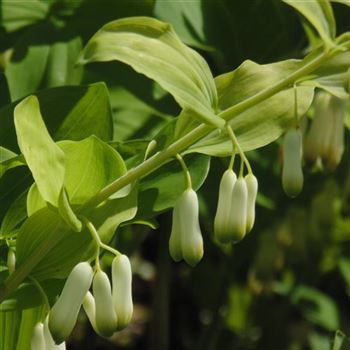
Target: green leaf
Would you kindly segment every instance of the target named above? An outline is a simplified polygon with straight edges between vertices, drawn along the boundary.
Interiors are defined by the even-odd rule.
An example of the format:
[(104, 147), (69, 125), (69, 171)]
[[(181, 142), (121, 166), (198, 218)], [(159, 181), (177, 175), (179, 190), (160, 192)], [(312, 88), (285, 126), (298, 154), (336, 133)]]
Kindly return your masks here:
[[(34, 307), (41, 306), (43, 302), (41, 293), (39, 292), (37, 287), (32, 283), (22, 283), (19, 287), (10, 297), (0, 304), (0, 310), (4, 311), (25, 310)], [(54, 302), (57, 295), (62, 289), (64, 282), (60, 280), (54, 279), (49, 279), (41, 283), (41, 285), (47, 296), (50, 301)]]
[[(236, 135), (241, 147), (245, 151), (252, 150), (267, 145), (275, 140), (289, 127), (294, 124), (295, 120), (294, 110), (295, 92), (293, 88), (289, 88), (280, 92), (239, 114), (233, 116), (229, 123)], [(218, 76), (215, 80), (217, 85), (219, 97), (219, 103), (222, 111), (255, 95), (265, 88), (276, 83), (300, 67), (300, 61), (296, 60), (287, 60), (271, 64), (259, 65), (251, 61), (246, 61), (239, 67), (235, 71)], [(189, 148), (185, 153), (197, 152), (215, 156), (229, 156), (232, 152), (232, 144), (226, 132), (215, 130)], [(313, 100), (313, 92), (314, 88), (309, 86), (297, 86), (298, 108), (298, 118), (302, 117), (308, 110)]]
[(108, 243), (112, 238), (115, 231), (121, 223), (126, 222), (134, 218), (136, 214), (137, 210), (137, 201), (138, 189), (136, 185), (129, 194), (125, 197), (117, 199), (112, 199), (108, 200), (102, 205), (96, 208), (89, 218), (94, 224), (98, 231), (100, 237), (102, 241)]
[(316, 289), (303, 285), (299, 285), (292, 291), (291, 298), (292, 303), (296, 304), (300, 309), (306, 319), (328, 330), (333, 331), (339, 328), (339, 315), (336, 303), (327, 295), (321, 292)]
[[(176, 201), (186, 188), (186, 183), (183, 171), (178, 161), (173, 161), (141, 180), (139, 187), (139, 197), (138, 201), (139, 205), (139, 209), (135, 220), (144, 219), (152, 217), (157, 213), (161, 212), (173, 207)], [(191, 175), (193, 188), (196, 190), (202, 185), (208, 173), (210, 164), (210, 158), (203, 155), (192, 155), (184, 159)]]
[(5, 74), (7, 78), (12, 101), (14, 101), (36, 91), (40, 86), (44, 76), (48, 58), (49, 57), (50, 47), (46, 38), (49, 27), (46, 25), (38, 25), (26, 31), (22, 37), (17, 41), (13, 49), (14, 50), (10, 61), (6, 66)]
[(350, 6), (350, 1), (348, 0), (331, 0), (331, 2), (340, 3), (345, 5)]
[[(70, 204), (75, 207), (84, 203), (99, 192), (103, 188), (110, 183), (121, 176), (126, 172), (126, 167), (123, 160), (118, 153), (111, 147), (94, 136), (90, 137), (80, 141), (62, 141), (57, 144), (63, 151), (65, 155), (65, 173), (64, 186), (67, 192)], [(47, 205), (41, 196), (35, 183), (29, 191), (27, 203), (29, 216)]]
[(306, 1), (294, 0), (282, 0), (286, 3), (293, 7), (304, 16), (311, 25), (315, 28), (326, 45), (333, 46), (333, 41), (336, 33), (335, 20), (332, 8), (328, 0), (310, 0)]
[(57, 41), (52, 44), (48, 58), (46, 76), (48, 87), (52, 87), (66, 85), (74, 85), (80, 83), (82, 74), (82, 67), (75, 66), (78, 57), (82, 48), (82, 42), (79, 36), (66, 38), (63, 36), (68, 34), (63, 33), (62, 35), (57, 37)]
[(213, 50), (206, 42), (204, 10), (202, 1), (191, 1), (175, 2), (172, 0), (155, 0), (154, 15), (163, 21), (171, 23), (180, 37), (186, 44), (197, 47), (200, 49)]
[(204, 122), (220, 127), (224, 126), (224, 121), (215, 115), (217, 104), (217, 95), (212, 75), (208, 66), (204, 59), (194, 51), (183, 44), (176, 35), (171, 26), (155, 19), (146, 17), (132, 17), (111, 22), (101, 28), (90, 40), (84, 50), (81, 62), (85, 64), (90, 62), (118, 60), (132, 66), (136, 71), (145, 75), (154, 80), (173, 96), (182, 108), (191, 110), (196, 118)]
[(48, 4), (42, 1), (36, 0), (32, 0), (29, 2), (7, 1), (0, 1), (0, 25), (4, 27), (9, 32), (17, 30), (23, 27), (44, 19), (48, 12), (49, 8)]
[(0, 179), (4, 174), (4, 173), (10, 169), (14, 168), (14, 167), (26, 165), (26, 163), (22, 155), (19, 155), (19, 156), (15, 153), (5, 148), (0, 146)]
[(63, 186), (65, 173), (64, 160), (64, 154), (61, 149), (57, 146), (51, 138), (42, 119), (39, 106), (39, 102), (35, 96), (30, 96), (15, 106), (14, 117), (16, 130), (19, 146), (31, 171), (40, 193), (45, 200), (55, 206), (57, 206), (59, 195)]
[(333, 345), (332, 350), (340, 350), (344, 341), (346, 337), (344, 333), (339, 330), (337, 330), (335, 335)]
[[(81, 140), (93, 134), (103, 140), (108, 140), (112, 138), (113, 132), (111, 107), (109, 101), (108, 91), (104, 83), (96, 83), (91, 85), (83, 86), (57, 87), (37, 92), (36, 95), (39, 101), (41, 112), (48, 130), (55, 140), (69, 139), (74, 140)], [(13, 120), (13, 112), (17, 102), (0, 109), (0, 144), (13, 151), (17, 152), (18, 148)]]
[[(68, 236), (79, 237), (83, 244), (90, 236), (79, 233), (75, 233), (71, 230), (68, 227), (58, 213), (48, 208), (44, 208), (38, 211), (28, 218), (21, 227), (18, 233), (16, 249), (17, 267), (20, 267), (23, 263), (25, 265), (27, 257), (45, 254), (46, 256), (51, 256), (51, 251), (47, 251), (43, 252), (37, 249), (43, 244), (44, 241), (51, 240), (54, 238), (59, 242)], [(76, 246), (77, 251), (74, 253), (70, 252), (73, 256), (72, 258), (67, 255), (63, 254), (62, 259), (56, 267), (56, 269), (60, 269), (65, 262), (65, 258), (69, 260), (78, 255), (78, 247)], [(38, 267), (37, 265), (31, 273), (35, 277), (36, 277), (34, 272)], [(50, 265), (45, 267), (49, 269)], [(42, 266), (41, 262), (38, 266)]]
[(340, 99), (347, 100), (349, 99), (349, 94), (345, 88), (345, 83), (350, 77), (348, 73), (344, 73), (342, 74), (336, 74), (327, 76), (323, 76), (312, 80), (302, 82), (301, 84), (304, 85), (310, 86), (321, 89), (327, 92)]
[[(31, 271), (31, 275), (39, 280), (50, 278), (65, 278), (68, 274), (74, 265), (81, 261), (90, 259), (95, 251), (95, 244), (91, 239), (89, 232), (85, 228), (80, 232), (74, 232), (66, 225), (61, 217), (54, 211), (48, 208), (43, 208), (35, 213), (27, 219), (20, 229), (17, 240), (17, 258), (18, 266), (25, 264), (28, 257), (38, 254), (43, 254), (42, 250), (38, 249), (46, 240), (54, 240), (56, 243), (53, 249), (49, 251), (44, 251), (44, 256), (40, 263)], [(94, 224), (105, 243), (109, 242), (118, 226), (123, 222), (130, 220), (134, 217), (137, 209), (137, 192), (135, 189), (127, 196), (123, 198), (108, 200), (87, 215), (87, 216)]]
[(121, 176), (126, 172), (126, 167), (120, 155), (111, 147), (93, 135), (81, 141), (63, 141), (59, 142), (60, 148), (64, 151), (66, 159), (66, 174), (64, 183), (71, 205), (78, 205), (83, 203), (99, 192), (102, 188)]
[(40, 306), (33, 308), (26, 309), (22, 311), (21, 323), (19, 331), (17, 343), (16, 350), (31, 350), (31, 344), (30, 344), (33, 332), (34, 327), (41, 317), (42, 312), (42, 308), (40, 304)]
[(350, 260), (345, 258), (341, 258), (338, 263), (338, 267), (341, 274), (346, 284), (346, 287), (349, 292), (350, 290)]
[(27, 215), (26, 207), (26, 203), (27, 191), (25, 191), (13, 202), (7, 211), (2, 221), (0, 229), (0, 235), (3, 237), (12, 236), (14, 231), (18, 226), (21, 223), (26, 219)]
[(319, 333), (320, 332), (312, 331), (308, 336), (308, 340), (310, 348), (310, 350), (330, 350), (330, 340), (328, 335), (324, 335)]
[(114, 117), (114, 133), (113, 140), (126, 140), (139, 137), (146, 138), (151, 138), (158, 132), (165, 122), (171, 118), (171, 116), (156, 109), (145, 102), (138, 98), (126, 89), (122, 87), (112, 87), (110, 90), (112, 109), (116, 111)]
[(6, 77), (3, 73), (0, 73), (0, 92), (1, 90), (0, 99), (0, 108), (10, 103), (11, 103), (11, 101), (10, 94)]
[(58, 210), (61, 216), (71, 229), (76, 232), (80, 232), (82, 229), (82, 224), (80, 220), (77, 217), (71, 207), (70, 204), (66, 191), (63, 188), (60, 193), (59, 199), (58, 202)]

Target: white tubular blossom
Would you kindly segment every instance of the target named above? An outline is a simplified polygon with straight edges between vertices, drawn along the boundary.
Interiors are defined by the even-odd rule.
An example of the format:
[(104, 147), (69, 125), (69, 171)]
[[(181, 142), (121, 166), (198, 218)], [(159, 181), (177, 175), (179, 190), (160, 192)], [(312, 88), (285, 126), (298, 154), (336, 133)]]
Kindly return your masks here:
[(97, 333), (98, 333), (98, 329), (97, 329), (95, 320), (96, 318), (96, 309), (95, 300), (92, 294), (88, 291), (84, 298), (82, 305), (85, 312), (89, 320), (91, 325), (95, 331)]
[(231, 230), (230, 238), (232, 242), (237, 242), (243, 239), (246, 233), (247, 219), (247, 209), (248, 193), (246, 181), (243, 177), (239, 177), (236, 182), (234, 186), (232, 191), (231, 202), (231, 213), (228, 224)]
[(295, 197), (299, 194), (302, 189), (303, 185), (302, 158), (302, 135), (300, 129), (291, 129), (287, 131), (284, 137), (283, 150), (283, 161), (282, 178), (282, 182), (283, 188), (286, 194), (291, 197)]
[(88, 262), (81, 262), (75, 266), (69, 275), (60, 296), (52, 308), (49, 315), (49, 328), (52, 336), (56, 344), (62, 343), (69, 335), (73, 329), (76, 322), (79, 311), (84, 298), (91, 285), (93, 274), (93, 270)]
[(324, 154), (324, 150), (327, 149), (331, 138), (332, 122), (332, 117), (329, 111), (329, 107), (331, 99), (331, 94), (324, 92), (319, 92), (316, 96), (314, 103), (315, 107), (314, 116), (310, 129), (305, 139), (304, 146), (304, 158), (308, 161), (313, 163), (320, 157)]
[(186, 189), (176, 204), (178, 208), (178, 216), (181, 235), (181, 240), (182, 254), (185, 261), (191, 266), (195, 266), (203, 257), (203, 240), (199, 223), (199, 213), (198, 198), (196, 192), (192, 189)]
[(231, 215), (231, 211), (232, 191), (235, 184), (237, 180), (236, 174), (231, 169), (227, 169), (224, 173), (220, 182), (218, 202), (216, 214), (214, 220), (214, 233), (219, 242), (223, 243), (227, 243), (231, 241), (231, 228), (229, 225), (229, 219)]
[(336, 97), (332, 96), (330, 104), (330, 109), (332, 121), (332, 126), (330, 134), (330, 140), (323, 151), (323, 159), (327, 167), (333, 170), (336, 168), (340, 161), (344, 150), (344, 120), (346, 109), (346, 102)]
[(247, 203), (247, 216), (246, 229), (246, 233), (250, 232), (254, 225), (255, 219), (255, 207), (256, 199), (258, 191), (258, 182), (256, 177), (252, 174), (249, 174), (245, 176), (245, 180), (247, 187), (248, 194)]
[(55, 343), (50, 332), (48, 325), (48, 317), (46, 317), (44, 324), (44, 337), (46, 346), (46, 350), (66, 350), (66, 346), (65, 342), (60, 343), (62, 344), (56, 345)]
[(118, 330), (126, 327), (129, 323), (132, 317), (133, 312), (132, 289), (132, 272), (130, 262), (127, 256), (122, 254), (115, 257), (112, 263), (112, 294), (114, 309), (116, 313), (118, 321)]
[(178, 262), (182, 260), (183, 259), (181, 241), (180, 219), (179, 217), (178, 208), (175, 206), (173, 210), (172, 217), (172, 227), (169, 242), (169, 249), (170, 255), (174, 261)]
[(34, 327), (31, 339), (31, 350), (46, 350), (46, 347), (44, 335), (44, 327), (43, 323), (37, 323)]
[(113, 306), (111, 287), (109, 279), (106, 273), (100, 270), (96, 272), (96, 273), (93, 279), (93, 293), (95, 300), (95, 320), (98, 333), (104, 336), (108, 337), (112, 335), (117, 329), (117, 316)]
[(16, 260), (16, 256), (14, 250), (10, 248), (8, 252), (7, 260), (7, 264), (10, 275), (11, 274), (15, 271)]

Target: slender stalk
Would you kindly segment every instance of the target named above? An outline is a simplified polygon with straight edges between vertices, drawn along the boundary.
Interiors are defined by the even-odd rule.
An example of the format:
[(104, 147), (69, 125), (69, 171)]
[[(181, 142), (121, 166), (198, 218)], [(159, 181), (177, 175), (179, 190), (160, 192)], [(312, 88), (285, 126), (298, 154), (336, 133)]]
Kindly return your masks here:
[(241, 169), (240, 174), (242, 177), (243, 173), (243, 163), (245, 164), (248, 170), (249, 174), (252, 174), (252, 170), (249, 162), (242, 149), (239, 144), (237, 139), (230, 125), (227, 124), (226, 127), (228, 134), (231, 140), (233, 145), (233, 149), (236, 148), (237, 148), (242, 161), (241, 164)]
[(184, 160), (180, 154), (177, 154), (176, 157), (179, 162), (180, 163), (182, 168), (184, 172), (185, 180), (187, 185), (187, 189), (192, 189), (192, 182), (190, 173), (184, 161)]
[[(113, 194), (122, 188), (136, 180), (140, 179), (146, 176), (174, 158), (176, 154), (186, 149), (214, 129), (210, 126), (201, 124), (190, 132), (179, 139), (160, 152), (156, 154), (128, 172), (107, 186), (78, 209), (79, 213), (92, 209), (109, 198)], [(285, 88), (293, 85), (295, 81), (311, 73), (335, 54), (336, 49), (324, 52), (317, 55), (313, 59), (306, 63), (297, 70), (273, 85), (264, 89), (258, 93), (242, 101), (220, 113), (219, 116), (228, 121), (238, 114), (261, 102), (279, 92)], [(0, 302), (6, 298), (10, 293), (16, 289), (19, 285), (29, 274), (32, 270), (50, 251), (57, 243), (60, 239), (60, 235), (52, 235), (40, 245), (34, 253), (7, 279), (0, 289)]]
[(30, 276), (29, 277), (29, 278), (34, 284), (38, 290), (42, 297), (44, 305), (45, 305), (47, 313), (50, 309), (50, 304), (48, 300), (48, 298), (44, 290), (38, 281), (34, 278)]

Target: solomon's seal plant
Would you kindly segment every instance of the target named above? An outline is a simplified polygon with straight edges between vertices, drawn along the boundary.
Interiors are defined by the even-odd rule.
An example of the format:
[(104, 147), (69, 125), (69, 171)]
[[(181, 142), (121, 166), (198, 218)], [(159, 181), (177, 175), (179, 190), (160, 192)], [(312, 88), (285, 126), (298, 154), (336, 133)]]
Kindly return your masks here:
[[(200, 54), (183, 43), (170, 24), (150, 17), (129, 17), (107, 23), (93, 35), (84, 48), (75, 41), (74, 65), (81, 71), (85, 66), (99, 62), (118, 61), (159, 84), (161, 92), (170, 94), (181, 109), (177, 117), (165, 118), (161, 128), (143, 139), (115, 142), (109, 94), (104, 82), (83, 86), (52, 87), (27, 96), (12, 88), (13, 101), (0, 110), (0, 179), (7, 179), (12, 169), (18, 169), (20, 190), (11, 192), (2, 217), (0, 240), (2, 247), (0, 286), (0, 324), (13, 331), (0, 336), (0, 350), (35, 349), (61, 348), (73, 329), (82, 305), (96, 333), (107, 338), (133, 321), (132, 272), (129, 258), (118, 250), (113, 238), (124, 228), (135, 223), (156, 227), (155, 219), (160, 213), (173, 209), (169, 246), (170, 255), (177, 262), (183, 260), (193, 268), (203, 258), (204, 246), (199, 220), (200, 208), (197, 192), (207, 178), (211, 157), (230, 158), (228, 167), (222, 176), (217, 193), (217, 208), (215, 218), (210, 218), (214, 238), (221, 243), (238, 243), (254, 228), (258, 183), (245, 153), (267, 145), (283, 136), (283, 159), (282, 182), (285, 192), (293, 198), (303, 187), (302, 158), (303, 135), (299, 126), (301, 117), (314, 113), (305, 141), (305, 158), (312, 163), (320, 159), (325, 166), (333, 169), (339, 164), (343, 150), (344, 115), (349, 97), (350, 33), (335, 36), (335, 23), (330, 2), (313, 0), (306, 2), (285, 0), (303, 16), (311, 44), (308, 54), (302, 59), (290, 59), (263, 65), (247, 60), (234, 70), (214, 77), (206, 61)], [(22, 302), (21, 289), (26, 289), (29, 296)], [(9, 78), (16, 73), (10, 65)], [(57, 76), (51, 74), (49, 81), (57, 81)], [(107, 273), (111, 265), (111, 283)], [(106, 263), (99, 263), (107, 256)]]

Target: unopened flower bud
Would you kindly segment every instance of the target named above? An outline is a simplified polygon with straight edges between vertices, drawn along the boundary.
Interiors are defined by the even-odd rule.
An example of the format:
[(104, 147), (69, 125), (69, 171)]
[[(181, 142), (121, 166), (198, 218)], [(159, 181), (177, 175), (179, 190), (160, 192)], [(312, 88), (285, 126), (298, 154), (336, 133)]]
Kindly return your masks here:
[(94, 296), (88, 291), (83, 300), (82, 306), (89, 320), (91, 325), (97, 334), (99, 332), (96, 326), (96, 306)]
[(248, 194), (247, 203), (247, 216), (246, 233), (250, 232), (254, 225), (255, 219), (255, 206), (258, 189), (258, 182), (256, 177), (252, 174), (245, 175), (245, 179), (247, 187)]
[(182, 252), (184, 260), (190, 265), (194, 266), (202, 259), (203, 255), (203, 240), (199, 224), (199, 213), (198, 198), (196, 192), (192, 189), (186, 189), (177, 202), (179, 222), (180, 222), (181, 240)]
[(84, 298), (91, 285), (93, 274), (93, 270), (88, 262), (81, 262), (75, 266), (69, 275), (60, 296), (52, 308), (49, 315), (49, 328), (52, 336), (56, 344), (61, 344), (74, 328), (81, 305)]
[(219, 192), (218, 203), (216, 214), (214, 220), (214, 233), (219, 242), (226, 243), (231, 242), (231, 228), (229, 225), (229, 219), (231, 215), (231, 209), (232, 191), (237, 179), (236, 174), (230, 169), (225, 171), (220, 182)]
[(48, 317), (46, 317), (44, 324), (44, 337), (46, 346), (46, 350), (66, 350), (66, 346), (65, 342), (60, 343), (62, 344), (56, 345), (55, 343), (50, 332), (48, 325)]
[(302, 158), (302, 137), (300, 129), (291, 129), (287, 131), (284, 137), (283, 150), (283, 158), (282, 181), (283, 189), (288, 196), (293, 197), (297, 196), (300, 192), (303, 186)]
[(96, 309), (95, 317), (96, 326), (100, 334), (107, 337), (111, 336), (117, 329), (118, 324), (117, 321), (117, 316), (113, 306), (111, 287), (109, 279), (106, 273), (100, 270), (96, 272), (96, 273), (93, 279), (93, 294), (95, 299), (95, 303)]
[(16, 260), (16, 256), (14, 250), (10, 248), (8, 252), (7, 260), (7, 264), (10, 275), (11, 274), (15, 271)]
[(179, 262), (183, 259), (181, 241), (181, 237), (180, 220), (178, 212), (178, 208), (175, 206), (172, 215), (172, 227), (169, 242), (169, 249), (170, 255), (175, 262)]
[(330, 135), (330, 139), (324, 150), (322, 155), (323, 160), (328, 168), (332, 170), (336, 168), (340, 161), (344, 150), (344, 118), (346, 110), (346, 102), (336, 97), (332, 96), (330, 104), (330, 111), (331, 113), (330, 118), (332, 118), (332, 125)]
[(305, 139), (304, 146), (304, 156), (305, 160), (314, 163), (317, 159), (323, 155), (325, 149), (327, 149), (330, 141), (331, 136), (332, 124), (332, 118), (329, 107), (331, 99), (331, 94), (324, 92), (320, 92), (315, 96), (314, 106), (315, 104), (314, 117), (310, 129)]
[(228, 224), (231, 229), (230, 237), (232, 242), (237, 242), (243, 239), (246, 233), (247, 221), (247, 209), (248, 193), (246, 181), (243, 177), (239, 177), (236, 182), (234, 186), (232, 191), (231, 206), (231, 213)]
[(37, 323), (34, 327), (31, 339), (31, 350), (46, 350), (46, 347), (44, 335), (44, 327), (43, 323)]
[(129, 323), (132, 317), (133, 312), (132, 289), (132, 272), (130, 262), (127, 256), (122, 254), (115, 257), (112, 263), (112, 294), (114, 309), (116, 313), (118, 321), (118, 329), (125, 328)]

